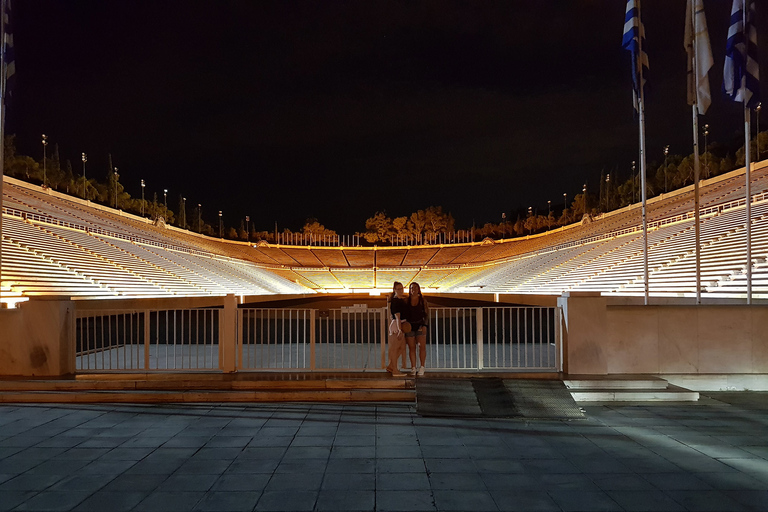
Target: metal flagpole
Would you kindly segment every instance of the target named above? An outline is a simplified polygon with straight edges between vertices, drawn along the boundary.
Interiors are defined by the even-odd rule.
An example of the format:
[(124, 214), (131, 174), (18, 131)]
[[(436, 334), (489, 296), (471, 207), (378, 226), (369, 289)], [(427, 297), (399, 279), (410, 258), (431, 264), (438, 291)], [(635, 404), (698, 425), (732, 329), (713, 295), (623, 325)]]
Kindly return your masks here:
[(700, 191), (699, 187), (700, 173), (700, 163), (698, 139), (698, 99), (699, 85), (697, 64), (696, 23), (696, 1), (690, 1), (691, 13), (691, 24), (690, 29), (691, 39), (689, 42), (692, 48), (691, 55), (691, 67), (693, 75), (692, 113), (693, 127), (694, 180), (694, 187), (695, 229), (695, 270), (696, 304), (701, 304), (701, 281), (700, 258), (701, 254), (700, 237)]
[(2, 251), (2, 234), (3, 230), (2, 215), (3, 207), (4, 163), (4, 134), (5, 136), (4, 124), (6, 111), (5, 107), (6, 91), (6, 43), (5, 39), (6, 21), (6, 0), (1, 0), (0, 5), (0, 45), (2, 45), (0, 52), (0, 307), (2, 307), (2, 270), (3, 266)]
[(640, 77), (639, 82), (638, 107), (639, 131), (639, 154), (641, 178), (642, 215), (643, 231), (643, 256), (644, 278), (644, 304), (649, 305), (649, 282), (648, 259), (648, 244), (647, 211), (646, 162), (645, 137), (644, 89), (644, 78), (642, 74), (643, 69), (642, 62), (642, 52), (643, 28), (639, 0), (637, 1), (638, 16), (638, 57), (639, 61), (635, 64), (639, 66)]
[(745, 100), (744, 105), (745, 133), (745, 163), (746, 185), (746, 248), (747, 270), (747, 304), (752, 304), (752, 269), (751, 246), (751, 176), (750, 169), (751, 165), (750, 156), (750, 111)]
[[(751, 133), (750, 126), (750, 111), (746, 96), (747, 89), (746, 82), (746, 78), (743, 78), (743, 87), (742, 98), (744, 111), (745, 133), (745, 164), (746, 186), (746, 248), (747, 270), (747, 305), (751, 304), (752, 300), (752, 277), (751, 238), (751, 180), (750, 137)], [(747, 11), (749, 7), (749, 2), (744, 0), (742, 12), (742, 27), (745, 46), (744, 57), (745, 63), (748, 58), (749, 44), (750, 43), (747, 22)]]

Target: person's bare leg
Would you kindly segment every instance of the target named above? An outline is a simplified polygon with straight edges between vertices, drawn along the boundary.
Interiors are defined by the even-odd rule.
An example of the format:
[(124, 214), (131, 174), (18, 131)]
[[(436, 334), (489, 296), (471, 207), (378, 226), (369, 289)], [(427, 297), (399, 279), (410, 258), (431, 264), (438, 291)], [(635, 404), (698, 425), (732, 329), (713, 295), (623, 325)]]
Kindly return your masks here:
[(419, 371), (419, 375), (423, 375), (425, 370), (426, 354), (426, 328), (422, 327), (419, 334), (415, 337), (418, 344), (419, 350), (420, 367)]
[(415, 372), (417, 367), (416, 360), (417, 362), (416, 355), (416, 341), (415, 337), (407, 337), (406, 340), (408, 348), (408, 355), (410, 360), (411, 366), (411, 372)]

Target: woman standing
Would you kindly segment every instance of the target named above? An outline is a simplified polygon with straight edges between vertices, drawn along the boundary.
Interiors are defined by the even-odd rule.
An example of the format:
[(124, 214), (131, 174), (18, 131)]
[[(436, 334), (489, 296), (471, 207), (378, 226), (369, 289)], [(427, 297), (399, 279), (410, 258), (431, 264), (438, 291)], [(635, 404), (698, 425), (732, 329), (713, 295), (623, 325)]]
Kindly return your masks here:
[(398, 362), (400, 358), (405, 352), (405, 339), (401, 324), (406, 321), (405, 314), (407, 307), (407, 297), (404, 292), (403, 284), (399, 282), (394, 282), (393, 287), (393, 293), (387, 297), (387, 304), (391, 319), (388, 342), (389, 348), (389, 363), (386, 369), (393, 377), (399, 377), (406, 376), (398, 369)]
[[(411, 332), (405, 334), (412, 369), (411, 374), (416, 375), (423, 376), (425, 372), (426, 350), (426, 335), (429, 315), (427, 302), (421, 293), (420, 287), (418, 283), (412, 282), (409, 288), (409, 295), (407, 301), (407, 309), (406, 318), (411, 325)], [(420, 366), (416, 366), (416, 346), (418, 343)]]

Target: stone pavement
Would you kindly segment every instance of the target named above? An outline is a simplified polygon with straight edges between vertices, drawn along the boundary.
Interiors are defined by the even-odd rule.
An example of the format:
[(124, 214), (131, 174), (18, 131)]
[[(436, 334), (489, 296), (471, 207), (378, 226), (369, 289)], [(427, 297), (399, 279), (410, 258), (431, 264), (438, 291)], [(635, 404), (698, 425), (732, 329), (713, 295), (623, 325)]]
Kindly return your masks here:
[(710, 393), (698, 403), (585, 405), (587, 419), (567, 421), (425, 418), (416, 415), (413, 405), (298, 404), (210, 405), (46, 405), (0, 406), (0, 510), (157, 511), (433, 511), (587, 511), (768, 510), (768, 393)]

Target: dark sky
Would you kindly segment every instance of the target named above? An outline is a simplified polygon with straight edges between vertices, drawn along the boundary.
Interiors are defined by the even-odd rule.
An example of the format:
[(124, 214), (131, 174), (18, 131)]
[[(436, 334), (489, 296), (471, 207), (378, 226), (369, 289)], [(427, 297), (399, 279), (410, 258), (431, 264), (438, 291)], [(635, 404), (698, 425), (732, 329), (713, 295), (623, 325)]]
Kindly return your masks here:
[[(487, 1), (204, 1), (15, 1), (17, 87), (6, 130), (17, 134), (19, 151), (41, 159), (40, 134), (46, 133), (80, 173), (80, 152), (88, 153), (88, 175), (105, 178), (109, 152), (129, 193), (140, 197), (140, 179), (146, 179), (148, 195), (169, 188), (169, 203), (174, 210), (182, 193), (190, 206), (199, 202), (210, 223), (221, 208), (226, 224), (235, 225), (248, 213), (259, 229), (298, 228), (311, 216), (342, 234), (364, 229), (364, 220), (380, 209), (395, 217), (435, 204), (453, 213), (459, 228), (500, 220), (500, 213), (533, 207), (546, 211), (548, 199), (561, 208), (563, 193), (578, 194), (585, 179), (596, 187), (602, 168), (626, 177), (637, 154), (637, 128), (632, 112), (628, 54), (620, 48), (625, 5), (621, 0)], [(657, 159), (666, 143), (673, 153), (691, 153), (691, 111), (685, 100), (684, 0), (647, 0), (643, 2), (652, 89), (647, 108), (648, 161)], [(707, 0), (705, 4), (715, 60), (711, 83), (714, 101), (705, 120), (712, 126), (710, 140), (730, 144), (743, 139), (741, 106), (728, 101), (721, 92), (723, 58), (731, 1)], [(761, 32), (761, 75), (766, 78), (766, 34)], [(759, 1), (760, 26), (768, 28), (768, 2)]]

